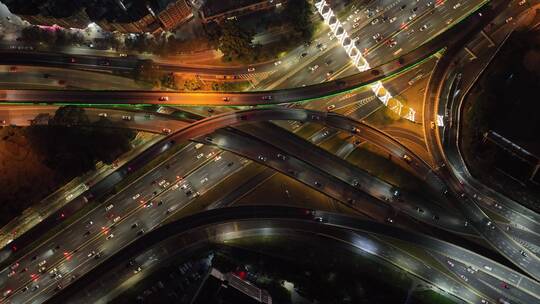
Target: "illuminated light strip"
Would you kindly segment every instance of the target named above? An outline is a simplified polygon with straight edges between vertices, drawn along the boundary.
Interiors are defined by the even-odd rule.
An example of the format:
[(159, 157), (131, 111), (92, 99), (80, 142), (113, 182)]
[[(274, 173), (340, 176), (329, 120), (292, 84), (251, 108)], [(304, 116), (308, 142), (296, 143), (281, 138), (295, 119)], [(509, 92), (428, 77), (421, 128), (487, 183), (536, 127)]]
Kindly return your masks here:
[[(326, 0), (321, 0), (314, 3), (317, 10), (338, 40), (345, 49), (353, 64), (361, 73), (371, 68), (365, 57), (362, 54), (343, 27), (331, 8), (326, 2)], [(400, 115), (404, 106), (401, 102), (393, 97), (388, 90), (384, 88), (382, 82), (379, 81), (372, 85), (371, 84), (371, 89), (377, 98), (387, 107), (391, 100), (397, 105), (390, 109)], [(416, 111), (409, 107), (407, 113), (403, 118), (414, 121)], [(379, 96), (379, 92), (381, 88), (386, 92), (383, 96)], [(349, 37), (349, 43), (344, 45), (344, 41)], [(337, 32), (341, 32), (339, 36)], [(330, 21), (334, 18), (333, 22)]]
[(440, 115), (437, 115), (437, 126), (442, 127), (444, 127), (444, 116)]

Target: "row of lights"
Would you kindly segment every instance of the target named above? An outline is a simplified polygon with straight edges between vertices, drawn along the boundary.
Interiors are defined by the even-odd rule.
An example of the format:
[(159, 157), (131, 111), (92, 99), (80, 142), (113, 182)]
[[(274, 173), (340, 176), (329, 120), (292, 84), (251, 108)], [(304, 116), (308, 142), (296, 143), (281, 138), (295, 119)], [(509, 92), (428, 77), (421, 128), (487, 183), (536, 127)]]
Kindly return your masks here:
[[(339, 20), (325, 0), (321, 0), (314, 3), (317, 10), (338, 40), (343, 47), (357, 69), (361, 72), (368, 70), (371, 68), (365, 57), (363, 57), (361, 51), (357, 48)], [(401, 116), (404, 106), (400, 101), (393, 97), (391, 93), (384, 87), (381, 81), (378, 81), (370, 85), (372, 91), (379, 100), (397, 114)], [(407, 112), (403, 117), (411, 121), (414, 121), (416, 112), (411, 108), (407, 108)]]

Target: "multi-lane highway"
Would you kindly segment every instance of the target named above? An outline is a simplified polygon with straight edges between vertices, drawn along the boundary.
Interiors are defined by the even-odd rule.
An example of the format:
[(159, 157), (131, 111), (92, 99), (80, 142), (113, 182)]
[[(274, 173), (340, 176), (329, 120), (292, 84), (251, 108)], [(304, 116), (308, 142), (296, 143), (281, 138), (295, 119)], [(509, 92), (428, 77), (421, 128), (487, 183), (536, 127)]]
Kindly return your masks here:
[[(86, 276), (68, 288), (67, 292), (54, 298), (54, 302), (71, 301), (80, 303), (111, 300), (116, 292), (102, 286), (120, 286), (122, 282), (132, 279), (138, 281), (151, 274), (156, 265), (162, 260), (172, 255), (179, 254), (185, 249), (208, 245), (214, 242), (224, 242), (241, 238), (245, 236), (270, 235), (295, 235), (295, 231), (317, 235), (322, 243), (333, 240), (379, 258), (415, 275), (433, 285), (434, 289), (446, 292), (468, 303), (481, 303), (481, 299), (494, 303), (500, 299), (512, 298), (522, 303), (539, 300), (538, 283), (493, 261), (452, 244), (395, 227), (331, 213), (282, 207), (240, 207), (220, 209), (195, 215), (162, 227), (136, 241), (92, 271)], [(439, 264), (427, 263), (393, 245), (392, 239), (406, 242), (418, 249), (439, 259)], [(133, 261), (137, 265), (143, 265), (142, 272), (134, 274), (132, 267), (126, 267), (126, 261)], [(460, 276), (463, 270), (468, 268), (473, 269), (472, 273), (467, 271), (467, 281)], [(511, 297), (507, 296), (507, 290), (503, 285), (511, 286)]]
[[(149, 121), (144, 114), (133, 112), (129, 119), (124, 119), (125, 113), (112, 110), (90, 110), (91, 116), (98, 120), (103, 112), (135, 129), (174, 132), (155, 145), (146, 155), (153, 155), (194, 138), (240, 154), (287, 174), (349, 205), (354, 205), (369, 217), (395, 226), (418, 227), (410, 218), (468, 236), (480, 234), (502, 254), (537, 279), (539, 264), (526, 248), (513, 240), (517, 239), (534, 245), (536, 238), (525, 230), (503, 230), (478, 207), (481, 203), (467, 181), (466, 186), (445, 169), (434, 172), (428, 163), (388, 135), (373, 127), (343, 116), (310, 110), (274, 108), (221, 114), (186, 126), (162, 116), (162, 124)], [(1, 292), (14, 303), (43, 302), (108, 258), (110, 264), (120, 256), (113, 254), (138, 238), (147, 239), (146, 234), (176, 211), (204, 197), (204, 193), (227, 177), (240, 171), (250, 162), (229, 152), (223, 152), (211, 147), (190, 143), (172, 157), (128, 186), (101, 206), (95, 208), (46, 241), (0, 273)], [(109, 92), (0, 90), (0, 101), (5, 103), (148, 104), (237, 106), (281, 104), (328, 97), (327, 110), (342, 110), (331, 94), (346, 92), (397, 73), (421, 61), (427, 65), (438, 57), (440, 48), (466, 40), (466, 36), (479, 30), (481, 25), (491, 21), (492, 11), (487, 9), (463, 22), (457, 21), (484, 3), (450, 1), (433, 3), (421, 1), (383, 1), (351, 14), (348, 32), (362, 29), (356, 41), (357, 45), (364, 48), (370, 62), (385, 62), (396, 56), (402, 56), (375, 69), (337, 80), (294, 89), (239, 93), (178, 93), (125, 91)], [(399, 163), (417, 174), (436, 192), (445, 193), (447, 187), (458, 195), (458, 209), (466, 215), (466, 221), (449, 212), (444, 214), (440, 206), (432, 206), (406, 193), (401, 194), (402, 204), (396, 208), (408, 216), (397, 215), (389, 202), (399, 199), (392, 186), (349, 167), (340, 159), (316, 149), (306, 152), (311, 146), (291, 136), (264, 128), (240, 127), (241, 132), (219, 129), (249, 122), (290, 120), (323, 124), (328, 128), (313, 137), (312, 142), (319, 143), (337, 133), (325, 133), (333, 128), (372, 142), (392, 154)], [(538, 300), (537, 284), (526, 277), (471, 253), (430, 239), (424, 245), (453, 275), (442, 274), (387, 244), (379, 244), (378, 250), (360, 248), (402, 267), (467, 302), (474, 303), (504, 299), (526, 303)], [(272, 82), (260, 83), (260, 87), (283, 87), (284, 80), (299, 77), (318, 83), (347, 73), (347, 63), (330, 54), (344, 52), (329, 35), (320, 39), (310, 46), (296, 48), (297, 62), (303, 62), (302, 72), (292, 67), (295, 63), (284, 61)], [(457, 74), (440, 64), (431, 79), (424, 119), (428, 147), (435, 157), (435, 163), (441, 165), (448, 158), (443, 154), (438, 156), (438, 129), (429, 129), (429, 121), (436, 121), (437, 103), (431, 104), (431, 97), (439, 103), (440, 89), (437, 85)], [(131, 62), (132, 58), (103, 60), (97, 57), (74, 58), (58, 55), (45, 60), (66, 67), (76, 65), (112, 70)], [(499, 214), (504, 218), (519, 221), (529, 217), (528, 228), (535, 227), (536, 218), (529, 215), (527, 210), (512, 210), (510, 201)], [(36, 106), (0, 113), (21, 123), (41, 106)], [(340, 219), (334, 215), (315, 213), (325, 222), (349, 228), (360, 223), (356, 220)], [(373, 236), (341, 238), (352, 244), (373, 244)], [(116, 179), (120, 179), (137, 166), (128, 165), (119, 170)], [(502, 283), (514, 286), (511, 291), (492, 287)], [(39, 60), (33, 55), (24, 54), (20, 60)], [(343, 114), (358, 113), (357, 109), (344, 109)], [(394, 235), (404, 233), (384, 226), (385, 233), (390, 229)], [(431, 39), (425, 46), (412, 50), (422, 42)], [(365, 104), (377, 105), (366, 95)], [(348, 96), (351, 105), (359, 95)], [(377, 199), (358, 192), (356, 188), (361, 189)], [(151, 158), (147, 157), (137, 162), (139, 166)], [(94, 298), (104, 295), (93, 289)], [(52, 111), (55, 106), (46, 106), (43, 111)], [(482, 196), (488, 198), (493, 194), (482, 191)], [(305, 64), (312, 65), (305, 76)], [(130, 269), (122, 278), (133, 276)], [(280, 65), (268, 64), (266, 68), (271, 69)], [(308, 220), (313, 224), (314, 216), (310, 213)], [(322, 65), (329, 69), (325, 76)], [(256, 71), (265, 71), (263, 66)]]
[[(452, 190), (461, 196), (458, 206), (478, 232), (499, 252), (521, 269), (536, 279), (540, 278), (540, 259), (527, 248), (512, 238), (508, 231), (497, 224), (486, 211), (486, 204), (496, 208), (490, 208), (503, 216), (508, 216), (512, 222), (516, 222), (522, 226), (537, 231), (537, 214), (516, 203), (504, 198), (499, 194), (495, 194), (491, 191), (486, 191), (484, 187), (476, 188), (468, 182), (467, 176), (462, 174), (467, 170), (460, 171), (455, 169), (456, 161), (451, 161), (457, 154), (447, 156), (437, 128), (429, 129), (429, 123), (424, 125), (429, 150), (436, 163), (442, 166), (438, 172)], [(457, 70), (459, 60), (465, 58), (465, 62), (469, 60), (465, 52), (459, 53), (460, 48), (454, 48), (439, 63), (430, 80), (430, 84), (426, 92), (425, 115), (425, 122), (437, 121), (436, 115), (445, 116), (445, 112), (439, 112), (442, 104), (444, 109), (452, 107), (446, 103), (454, 100), (445, 101), (449, 96), (456, 97), (449, 90), (458, 74)], [(512, 26), (506, 22), (508, 15), (512, 16), (525, 9), (516, 2), (512, 2), (511, 9), (506, 9), (493, 23), (489, 30), (485, 29), (488, 35), (499, 26)], [(453, 128), (457, 128), (459, 120), (453, 119)], [(507, 3), (499, 4), (499, 9), (507, 8)], [(494, 204), (506, 206), (499, 208)], [(452, 145), (457, 143), (454, 137)]]

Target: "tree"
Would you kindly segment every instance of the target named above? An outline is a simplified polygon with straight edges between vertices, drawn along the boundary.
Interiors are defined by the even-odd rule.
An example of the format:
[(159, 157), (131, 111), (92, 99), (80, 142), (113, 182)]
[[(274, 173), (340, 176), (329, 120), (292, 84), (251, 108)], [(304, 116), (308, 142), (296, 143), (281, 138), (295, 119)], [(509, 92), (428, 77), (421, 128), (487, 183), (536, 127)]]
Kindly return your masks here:
[(314, 27), (311, 19), (313, 12), (310, 4), (305, 0), (297, 0), (293, 1), (287, 1), (287, 10), (289, 17), (289, 21), (293, 26), (295, 30), (298, 34), (300, 39), (302, 39), (302, 42), (307, 43), (311, 42), (313, 35), (314, 31)]
[(84, 109), (71, 106), (59, 108), (55, 114), (49, 121), (49, 125), (33, 125), (27, 128), (26, 134), (33, 149), (43, 156), (45, 164), (65, 178), (72, 178), (95, 168), (96, 162), (101, 161), (110, 164), (120, 155), (130, 150), (130, 142), (136, 134), (132, 131), (127, 129), (120, 123), (116, 123), (104, 118), (91, 124)]
[(259, 47), (259, 45), (252, 44), (253, 36), (255, 34), (242, 28), (235, 22), (228, 21), (223, 24), (219, 41), (219, 48), (224, 55), (224, 60), (228, 61), (237, 60), (248, 63), (252, 62), (256, 60)]

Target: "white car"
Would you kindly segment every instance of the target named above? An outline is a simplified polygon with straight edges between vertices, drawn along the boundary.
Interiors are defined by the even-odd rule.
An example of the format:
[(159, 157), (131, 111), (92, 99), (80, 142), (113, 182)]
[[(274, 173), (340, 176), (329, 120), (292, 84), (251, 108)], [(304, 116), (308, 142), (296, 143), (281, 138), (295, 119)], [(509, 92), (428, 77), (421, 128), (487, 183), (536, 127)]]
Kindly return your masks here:
[(118, 216), (114, 218), (113, 221), (114, 223), (118, 222), (121, 218), (122, 217)]
[(203, 184), (208, 181), (208, 177), (203, 177), (205, 178), (201, 179), (201, 184)]
[(336, 108), (335, 104), (334, 104), (327, 106), (327, 111), (330, 111)]
[(107, 206), (105, 210), (107, 211), (111, 210), (114, 206), (113, 204), (109, 204), (111, 205)]
[(361, 24), (359, 23), (354, 23), (353, 25), (353, 29), (355, 29)]
[(142, 194), (137, 193), (139, 194), (137, 194), (132, 197), (134, 201), (135, 200), (138, 199), (141, 195)]
[(104, 117), (105, 118), (109, 115), (106, 113), (99, 113), (98, 116), (100, 117)]
[(409, 16), (408, 20), (411, 21), (416, 17), (416, 14), (411, 14), (413, 15)]
[(380, 21), (378, 20), (380, 19), (376, 18), (372, 20), (371, 24), (374, 25), (378, 23)]
[(393, 16), (390, 20), (389, 18), (389, 23), (392, 23), (396, 21), (397, 19), (398, 18), (394, 16), (394, 18)]
[(453, 8), (454, 9), (456, 9), (460, 7), (461, 5), (461, 3), (458, 3), (454, 5)]
[(110, 234), (105, 238), (108, 240), (112, 239), (113, 237), (114, 239), (114, 234)]
[(310, 69), (312, 72), (316, 71), (319, 67), (319, 65), (313, 65), (315, 66), (310, 67)]
[(276, 66), (280, 65), (282, 62), (283, 61), (277, 61), (273, 64)]
[(255, 68), (251, 67), (247, 69), (248, 72), (252, 72), (255, 71)]

